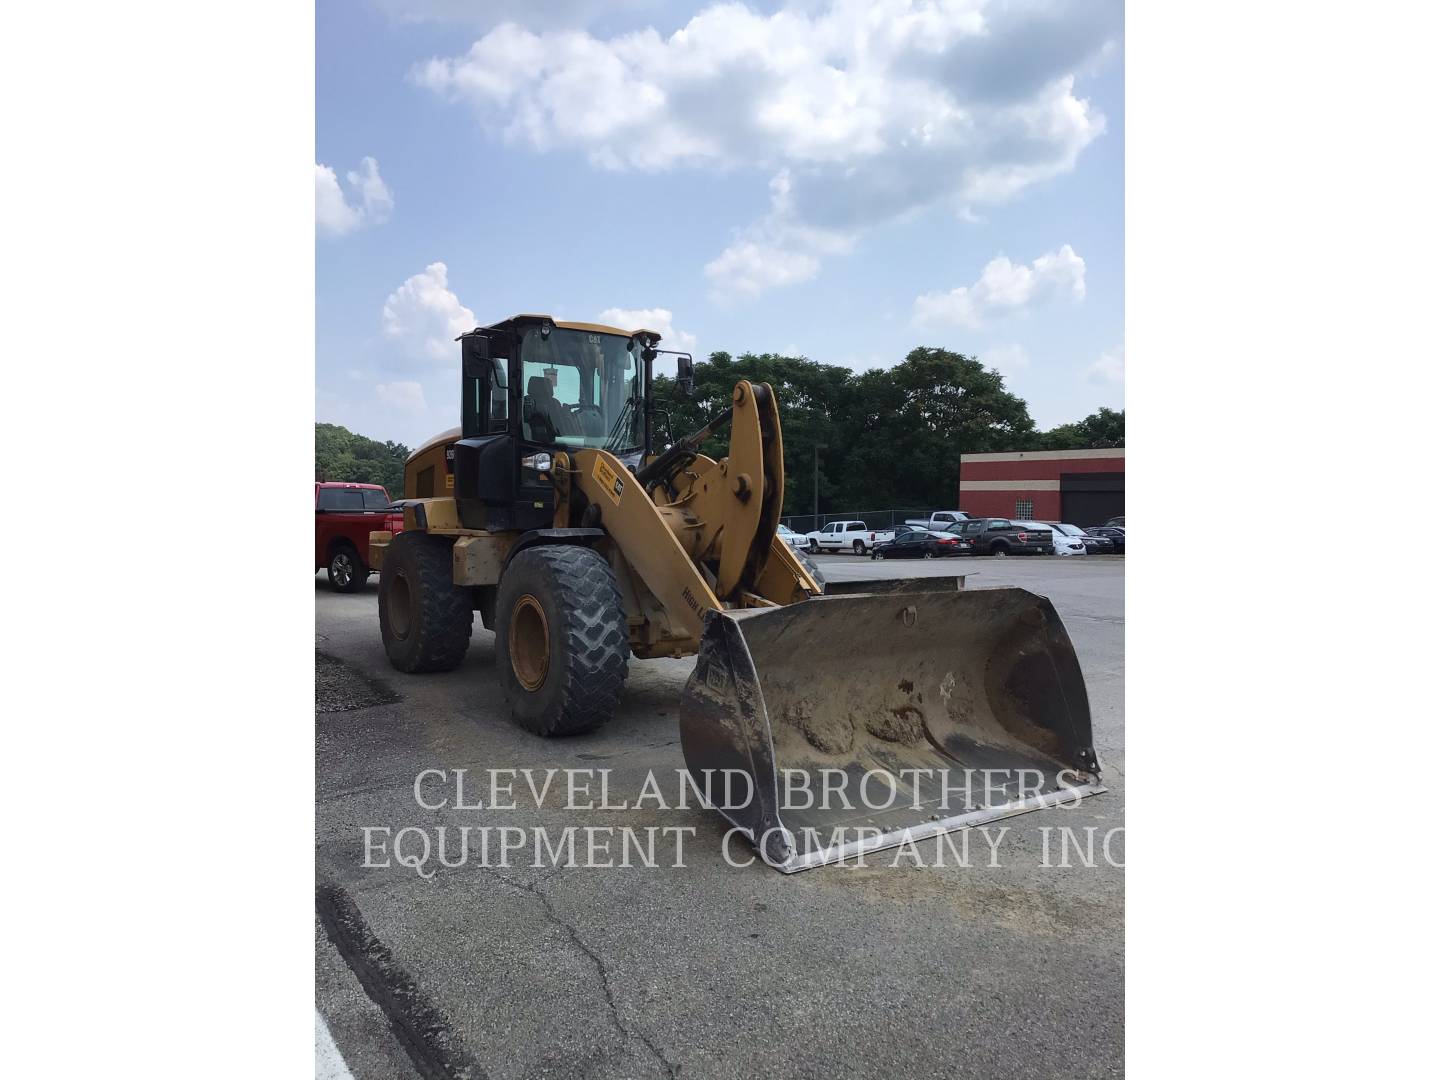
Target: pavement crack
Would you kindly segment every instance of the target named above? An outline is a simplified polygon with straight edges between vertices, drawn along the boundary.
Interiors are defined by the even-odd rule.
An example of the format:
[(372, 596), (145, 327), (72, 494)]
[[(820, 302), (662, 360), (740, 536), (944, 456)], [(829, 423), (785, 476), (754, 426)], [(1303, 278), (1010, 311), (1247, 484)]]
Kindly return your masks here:
[(353, 972), (367, 996), (379, 1006), (420, 1075), (427, 1080), (488, 1080), (486, 1073), (464, 1045), (448, 1018), (433, 1004), (384, 943), (374, 935), (351, 896), (337, 884), (322, 881), (316, 888), (316, 910), (327, 936)]
[(673, 1080), (678, 1075), (679, 1067), (668, 1059), (651, 1039), (641, 1031), (631, 1029), (622, 1019), (614, 991), (610, 969), (604, 960), (581, 936), (574, 925), (557, 912), (551, 895), (539, 888), (537, 883), (520, 881), (495, 873), (496, 880), (509, 887), (531, 894), (539, 900), (548, 920), (563, 931), (578, 951), (588, 958), (596, 970), (612, 1023), (624, 1043), (640, 1042)]

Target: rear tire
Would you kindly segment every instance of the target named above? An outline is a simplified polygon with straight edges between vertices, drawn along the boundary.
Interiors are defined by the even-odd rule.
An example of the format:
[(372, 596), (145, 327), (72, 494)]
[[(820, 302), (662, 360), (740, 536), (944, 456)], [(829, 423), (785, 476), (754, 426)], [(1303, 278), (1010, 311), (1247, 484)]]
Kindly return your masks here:
[(858, 556), (863, 556), (866, 552), (864, 541), (856, 539), (852, 545), (854, 553)]
[(933, 559), (935, 554), (933, 550), (928, 549), (924, 551), (923, 556), (924, 559)]
[(409, 673), (449, 671), (460, 664), (468, 648), (474, 621), (470, 590), (453, 585), (451, 542), (413, 531), (401, 533), (391, 541), (380, 575), (379, 614), (382, 638), (388, 659), (396, 669)]
[(629, 651), (626, 619), (613, 572), (607, 560), (589, 548), (570, 545), (548, 545), (526, 549), (513, 558), (502, 574), (497, 601), (496, 662), (515, 723), (545, 737), (580, 734), (597, 729), (614, 717), (627, 674)]
[(1009, 548), (1007, 544), (997, 541), (990, 546), (990, 554), (993, 556), (1007, 556), (1009, 553)]
[(356, 549), (349, 542), (337, 546), (332, 553), (327, 572), (328, 581), (333, 590), (340, 592), (353, 593), (363, 588), (368, 578), (368, 570)]
[(813, 555), (818, 554), (820, 550), (818, 542), (815, 539), (811, 538), (808, 543), (808, 552)]

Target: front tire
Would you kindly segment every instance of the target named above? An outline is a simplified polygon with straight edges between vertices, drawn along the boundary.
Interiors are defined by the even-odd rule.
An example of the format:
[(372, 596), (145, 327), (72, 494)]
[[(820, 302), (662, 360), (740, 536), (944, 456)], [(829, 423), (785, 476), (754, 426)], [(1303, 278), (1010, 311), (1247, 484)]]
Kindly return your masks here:
[(444, 539), (413, 531), (401, 533), (391, 541), (380, 574), (379, 614), (382, 638), (388, 659), (396, 669), (409, 673), (449, 671), (460, 664), (468, 648), (474, 621), (470, 590), (453, 585), (451, 542)]
[(356, 549), (347, 542), (338, 546), (332, 553), (327, 572), (328, 581), (333, 590), (340, 592), (353, 593), (363, 588), (368, 578), (368, 570)]
[(536, 734), (547, 737), (586, 733), (595, 730), (614, 717), (626, 677), (629, 653), (627, 626), (621, 599), (610, 564), (590, 548), (568, 545), (547, 545), (528, 549), (515, 556), (502, 574), (497, 599), (496, 662), (515, 723)]

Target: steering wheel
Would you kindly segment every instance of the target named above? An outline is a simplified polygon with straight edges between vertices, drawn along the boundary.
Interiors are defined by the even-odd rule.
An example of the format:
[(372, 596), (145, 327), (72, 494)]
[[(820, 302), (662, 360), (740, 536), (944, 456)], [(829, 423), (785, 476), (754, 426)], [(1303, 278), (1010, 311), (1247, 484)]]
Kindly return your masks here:
[[(598, 404), (586, 403), (580, 403), (571, 407), (572, 415), (576, 417), (583, 432), (588, 435), (605, 435), (605, 415), (603, 409)], [(595, 420), (593, 424), (586, 423), (583, 418), (587, 412), (593, 413)]]

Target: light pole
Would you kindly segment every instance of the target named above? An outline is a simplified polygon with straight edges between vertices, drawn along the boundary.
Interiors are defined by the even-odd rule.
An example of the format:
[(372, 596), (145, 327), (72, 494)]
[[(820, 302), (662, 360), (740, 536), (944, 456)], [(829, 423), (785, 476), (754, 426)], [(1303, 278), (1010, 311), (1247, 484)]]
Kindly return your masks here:
[(819, 518), (818, 473), (818, 456), (820, 451), (829, 447), (817, 443), (814, 448), (813, 467), (813, 505), (814, 527), (817, 531), (822, 527)]

